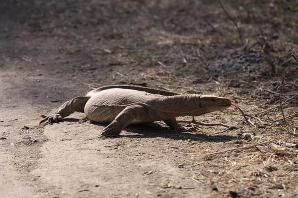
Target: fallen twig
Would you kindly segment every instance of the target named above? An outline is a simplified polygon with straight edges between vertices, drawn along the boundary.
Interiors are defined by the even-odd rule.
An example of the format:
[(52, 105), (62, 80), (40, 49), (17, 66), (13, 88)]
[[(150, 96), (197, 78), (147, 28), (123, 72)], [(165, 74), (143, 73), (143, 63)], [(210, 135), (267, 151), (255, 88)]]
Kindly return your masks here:
[(282, 94), (284, 83), (284, 79), (283, 77), (282, 81), (280, 89), (281, 89), (280, 92), (280, 96), (279, 105), (283, 118), (284, 124), (288, 123), (286, 121), (286, 120), (283, 108), (282, 101)]
[(294, 53), (291, 54), (291, 55), (295, 60), (298, 65), (298, 59)]
[(205, 155), (203, 158), (208, 159), (211, 157), (214, 157), (216, 155), (225, 153), (235, 151), (254, 148), (254, 147), (269, 143), (273, 142), (271, 141), (266, 141), (266, 142), (254, 144), (253, 145), (245, 146), (239, 148), (235, 148), (224, 150), (219, 151)]
[(237, 129), (239, 128), (235, 126), (231, 126), (221, 123), (207, 123), (196, 121), (193, 123), (205, 126), (221, 126), (231, 129)]
[(289, 63), (291, 61), (292, 57), (290, 57), (282, 63), (281, 62), (280, 67), (282, 67)]
[(251, 115), (245, 114), (245, 116), (250, 117), (257, 120), (261, 123), (265, 123), (259, 118)]
[(240, 107), (239, 107), (234, 103), (232, 103), (232, 107), (233, 106), (240, 111), (246, 122), (251, 125), (255, 127), (257, 126), (247, 118), (246, 115)]
[(168, 68), (168, 66), (164, 64), (160, 61), (157, 61), (158, 64), (163, 67)]

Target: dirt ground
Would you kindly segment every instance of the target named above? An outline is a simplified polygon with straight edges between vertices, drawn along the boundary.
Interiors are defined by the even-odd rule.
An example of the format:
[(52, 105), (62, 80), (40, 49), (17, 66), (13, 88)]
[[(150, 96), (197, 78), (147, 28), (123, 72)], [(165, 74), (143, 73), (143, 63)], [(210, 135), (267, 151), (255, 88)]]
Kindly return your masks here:
[[(298, 5), (296, 1), (258, 0), (229, 1), (185, 0), (126, 0), (6, 0), (0, 2), (0, 192), (0, 198), (66, 197), (298, 197), (298, 187), (297, 88), (298, 58)], [(134, 84), (167, 89), (183, 93), (213, 94), (230, 98), (238, 104), (249, 117), (251, 124), (247, 123), (238, 111), (232, 108), (198, 117), (198, 121), (209, 123), (221, 123), (236, 127), (236, 129), (219, 126), (190, 125), (191, 117), (177, 119), (185, 126), (192, 126), (188, 132), (174, 133), (161, 123), (148, 126), (133, 126), (124, 131), (118, 139), (97, 139), (104, 125), (95, 125), (88, 122), (78, 123), (84, 115), (78, 113), (70, 116), (63, 122), (41, 128), (37, 128), (42, 115), (47, 115), (68, 99), (84, 94), (95, 87), (109, 84)]]

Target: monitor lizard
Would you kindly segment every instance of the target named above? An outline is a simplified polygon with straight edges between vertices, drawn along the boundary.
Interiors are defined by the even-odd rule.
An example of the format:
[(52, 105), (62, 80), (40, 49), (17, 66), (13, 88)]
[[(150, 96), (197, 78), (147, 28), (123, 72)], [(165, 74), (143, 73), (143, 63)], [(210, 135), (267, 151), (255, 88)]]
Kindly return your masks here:
[(87, 93), (86, 96), (80, 97), (76, 97), (62, 104), (53, 115), (49, 115), (40, 122), (40, 126), (57, 122), (62, 121), (63, 118), (75, 112), (84, 112), (88, 120), (100, 123), (109, 123), (102, 131), (101, 136), (108, 137), (117, 137), (125, 127), (131, 124), (138, 123), (147, 123), (157, 121), (163, 121), (171, 128), (177, 130), (183, 130), (183, 127), (176, 122), (176, 117), (183, 116), (196, 116), (215, 111), (219, 111), (231, 106), (231, 100), (221, 97), (207, 95), (191, 94), (181, 94), (165, 90), (151, 88), (133, 85), (111, 85), (97, 88)]

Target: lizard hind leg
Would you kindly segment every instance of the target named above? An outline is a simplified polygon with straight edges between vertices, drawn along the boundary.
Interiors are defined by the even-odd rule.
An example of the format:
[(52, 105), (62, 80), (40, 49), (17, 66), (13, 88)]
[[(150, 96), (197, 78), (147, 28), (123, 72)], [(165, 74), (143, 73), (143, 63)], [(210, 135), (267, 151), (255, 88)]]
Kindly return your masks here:
[(102, 133), (101, 136), (108, 137), (118, 137), (122, 130), (130, 124), (131, 124), (137, 121), (138, 122), (145, 122), (149, 115), (148, 114), (148, 109), (149, 108), (144, 105), (140, 104), (134, 104), (136, 105), (131, 105), (122, 110), (110, 124), (104, 128)]
[(75, 112), (84, 112), (84, 107), (86, 103), (89, 99), (91, 97), (77, 97), (68, 101), (63, 104), (57, 109), (53, 115), (46, 116), (43, 120), (40, 121), (39, 126), (42, 127), (43, 127), (48, 124), (51, 124), (59, 122), (63, 120), (63, 118)]

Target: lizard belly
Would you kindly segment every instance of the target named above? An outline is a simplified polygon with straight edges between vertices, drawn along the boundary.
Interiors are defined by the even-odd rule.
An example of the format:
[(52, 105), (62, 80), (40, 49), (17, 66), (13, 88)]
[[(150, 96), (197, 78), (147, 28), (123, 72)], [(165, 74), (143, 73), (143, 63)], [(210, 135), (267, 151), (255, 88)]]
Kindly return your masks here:
[(111, 106), (99, 105), (86, 105), (84, 110), (86, 115), (89, 120), (96, 122), (111, 122), (125, 107), (116, 107), (111, 108)]
[[(113, 89), (109, 90), (106, 90), (96, 93), (95, 92), (87, 102), (84, 109), (84, 112), (89, 120), (97, 122), (109, 122), (113, 120), (120, 112), (128, 106), (134, 104), (141, 103), (145, 103), (150, 100), (154, 98), (159, 97), (158, 96), (146, 93), (147, 92), (133, 90), (117, 89)], [(132, 123), (139, 123), (143, 121), (135, 119)]]

